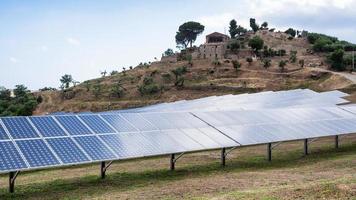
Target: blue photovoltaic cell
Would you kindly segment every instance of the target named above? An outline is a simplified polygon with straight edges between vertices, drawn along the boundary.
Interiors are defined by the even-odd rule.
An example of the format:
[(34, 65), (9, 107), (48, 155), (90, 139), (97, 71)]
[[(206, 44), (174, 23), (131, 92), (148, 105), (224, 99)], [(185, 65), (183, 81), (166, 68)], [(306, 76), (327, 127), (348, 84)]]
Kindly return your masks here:
[(75, 137), (75, 139), (79, 144), (93, 160), (104, 160), (115, 159), (116, 157), (105, 145), (104, 143), (99, 140), (96, 136), (83, 136), (79, 137)]
[(30, 117), (30, 119), (37, 129), (42, 135), (42, 136), (47, 137), (66, 136), (66, 134), (63, 129), (59, 126), (53, 118), (48, 116), (44, 117)]
[(94, 132), (99, 134), (104, 133), (115, 133), (116, 131), (114, 130), (107, 124), (97, 115), (83, 115), (79, 116)]
[(4, 142), (0, 142), (0, 172), (3, 171), (10, 171), (16, 169), (22, 169), (27, 168), (27, 167), (24, 160), (22, 158), (12, 142), (8, 141), (2, 141)]
[(59, 165), (60, 163), (59, 162), (54, 155), (47, 146), (43, 140), (39, 139), (34, 139), (36, 140), (22, 140), (16, 141), (16, 143), (25, 157), (31, 167), (41, 167), (55, 165)]
[(102, 115), (103, 118), (112, 126), (119, 132), (136, 132), (139, 131), (135, 128), (128, 122), (118, 115)]
[(73, 142), (71, 138), (49, 138), (51, 139), (46, 139), (48, 143), (63, 162), (67, 164), (72, 163), (86, 162), (90, 161), (87, 157), (77, 145)]
[(55, 117), (62, 125), (68, 132), (71, 135), (85, 135), (92, 134), (88, 128), (75, 116), (55, 116)]
[(35, 138), (39, 137), (39, 136), (28, 121), (26, 117), (12, 117), (10, 118), (3, 118), (2, 120), (5, 125), (9, 131), (9, 132), (14, 139), (29, 138)]
[(9, 139), (5, 131), (1, 125), (0, 123), (0, 140), (4, 140)]

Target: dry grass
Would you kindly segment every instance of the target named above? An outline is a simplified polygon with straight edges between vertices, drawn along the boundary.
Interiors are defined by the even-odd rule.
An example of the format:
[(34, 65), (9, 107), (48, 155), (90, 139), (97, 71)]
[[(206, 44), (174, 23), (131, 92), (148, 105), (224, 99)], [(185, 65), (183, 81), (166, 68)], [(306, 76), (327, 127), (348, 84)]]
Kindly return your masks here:
[(0, 181), (0, 199), (147, 199), (354, 199), (356, 192), (356, 135), (341, 137), (341, 148), (337, 150), (333, 149), (333, 141), (330, 137), (319, 140), (311, 144), (311, 154), (306, 157), (302, 156), (302, 149), (303, 145), (301, 141), (283, 143), (273, 150), (273, 161), (269, 164), (265, 159), (265, 146), (259, 146), (240, 148), (229, 154), (226, 168), (221, 168), (219, 161), (220, 151), (211, 151), (188, 154), (183, 156), (178, 162), (174, 172), (168, 171), (169, 163), (169, 156), (116, 162), (109, 169), (107, 179), (99, 180), (99, 164), (95, 165), (78, 166), (69, 168), (45, 170), (20, 174), (17, 180), (16, 193), (12, 195), (7, 193), (7, 176), (1, 176)]

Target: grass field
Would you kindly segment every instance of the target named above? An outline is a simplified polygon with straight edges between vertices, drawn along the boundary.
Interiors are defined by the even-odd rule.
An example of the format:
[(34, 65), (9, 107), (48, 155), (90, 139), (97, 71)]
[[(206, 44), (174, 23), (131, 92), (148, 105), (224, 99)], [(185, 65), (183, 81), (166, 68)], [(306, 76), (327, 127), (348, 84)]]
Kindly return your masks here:
[(8, 175), (0, 175), (0, 199), (128, 199), (274, 199), (356, 199), (356, 134), (348, 136), (341, 136), (340, 141), (340, 149), (334, 149), (333, 138), (324, 138), (311, 143), (310, 148), (311, 155), (303, 156), (303, 141), (283, 143), (274, 149), (272, 162), (266, 162), (266, 145), (234, 149), (227, 157), (226, 167), (220, 167), (220, 151), (211, 151), (188, 154), (179, 159), (176, 165), (176, 171), (169, 171), (169, 156), (115, 162), (108, 170), (106, 180), (101, 180), (99, 176), (99, 164), (21, 173), (16, 181), (15, 194), (8, 194)]

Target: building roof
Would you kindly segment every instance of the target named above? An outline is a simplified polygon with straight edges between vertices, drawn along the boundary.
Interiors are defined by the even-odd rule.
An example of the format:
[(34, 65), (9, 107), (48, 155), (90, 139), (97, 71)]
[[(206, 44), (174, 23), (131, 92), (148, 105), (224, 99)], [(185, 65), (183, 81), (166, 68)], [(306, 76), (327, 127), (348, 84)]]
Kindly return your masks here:
[(217, 36), (228, 37), (229, 39), (229, 36), (218, 32), (214, 32), (205, 36), (208, 37), (213, 36)]

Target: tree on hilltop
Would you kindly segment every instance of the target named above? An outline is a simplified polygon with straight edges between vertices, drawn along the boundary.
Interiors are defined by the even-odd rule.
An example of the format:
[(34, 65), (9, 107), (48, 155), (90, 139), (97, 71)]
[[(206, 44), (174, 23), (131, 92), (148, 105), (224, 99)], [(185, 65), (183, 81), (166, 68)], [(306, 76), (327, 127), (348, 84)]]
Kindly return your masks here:
[(181, 25), (178, 30), (175, 37), (176, 41), (178, 47), (187, 48), (189, 44), (190, 46), (191, 48), (192, 46), (192, 45), (196, 40), (198, 35), (202, 34), (205, 28), (204, 26), (197, 22), (190, 21)]
[(229, 32), (232, 39), (236, 38), (236, 36), (238, 33), (238, 28), (237, 23), (235, 19), (231, 20), (230, 23)]

